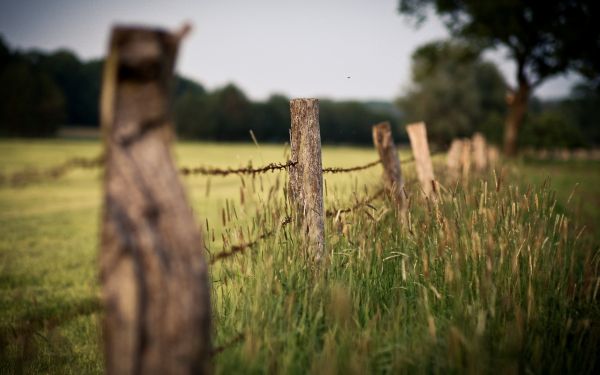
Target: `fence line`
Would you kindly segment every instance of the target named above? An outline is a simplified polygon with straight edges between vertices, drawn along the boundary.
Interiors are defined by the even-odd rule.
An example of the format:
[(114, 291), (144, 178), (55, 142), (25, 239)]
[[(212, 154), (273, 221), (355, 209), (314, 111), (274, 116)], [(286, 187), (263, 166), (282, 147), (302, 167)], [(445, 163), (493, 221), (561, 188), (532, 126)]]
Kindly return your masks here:
[(5, 174), (0, 174), (0, 184), (7, 183), (13, 186), (24, 186), (34, 182), (59, 178), (71, 171), (77, 169), (90, 169), (100, 167), (104, 161), (104, 155), (99, 155), (93, 158), (77, 157), (71, 158), (57, 165), (44, 169), (24, 169), (13, 173), (9, 175)]
[(252, 168), (251, 166), (239, 168), (230, 168), (230, 167), (222, 169), (213, 167), (198, 167), (190, 168), (186, 167), (180, 168), (180, 173), (184, 175), (192, 175), (196, 174), (205, 175), (209, 175), (226, 176), (231, 174), (248, 175), (254, 175), (279, 170), (288, 169), (289, 167), (297, 164), (297, 162), (289, 161), (285, 163), (270, 163), (265, 166), (257, 168)]
[[(23, 187), (30, 184), (47, 180), (57, 179), (76, 169), (88, 169), (101, 168), (104, 161), (104, 154), (88, 158), (82, 157), (73, 157), (57, 165), (44, 169), (25, 169), (9, 174), (0, 174), (0, 185), (7, 183), (14, 187)], [(254, 168), (252, 166), (237, 168), (228, 167), (222, 168), (205, 166), (193, 167), (183, 167), (179, 168), (179, 172), (185, 176), (193, 175), (226, 176), (234, 174), (241, 175), (254, 175), (281, 170), (287, 170), (298, 163), (294, 161), (288, 161), (284, 163), (270, 163), (264, 166)], [(329, 173), (333, 174), (354, 172), (371, 168), (382, 163), (379, 159), (368, 164), (349, 167), (327, 167), (322, 169), (322, 173)], [(401, 163), (405, 164), (415, 161), (414, 156), (399, 160)], [(433, 156), (441, 152), (431, 154)]]

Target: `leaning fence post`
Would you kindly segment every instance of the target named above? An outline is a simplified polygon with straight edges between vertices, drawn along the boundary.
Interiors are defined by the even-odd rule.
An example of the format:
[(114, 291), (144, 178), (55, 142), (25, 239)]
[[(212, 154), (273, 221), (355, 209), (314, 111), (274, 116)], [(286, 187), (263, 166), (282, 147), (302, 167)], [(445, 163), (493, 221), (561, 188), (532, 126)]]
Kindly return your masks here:
[(319, 120), (319, 101), (315, 99), (302, 98), (290, 100), (291, 124), (290, 136), (291, 154), (291, 160), (296, 163), (290, 168), (289, 195), (293, 208), (296, 212), (295, 217), (303, 232), (307, 234), (309, 254), (319, 260), (324, 255), (324, 220), (323, 197), (323, 186), (320, 131)]
[(413, 124), (407, 125), (406, 128), (415, 160), (417, 175), (423, 190), (427, 196), (430, 196), (435, 182), (432, 163), (427, 138), (425, 123), (421, 122)]
[(105, 310), (104, 335), (106, 370), (107, 374), (160, 373), (179, 374), (210, 373), (210, 295), (207, 266), (203, 258), (203, 240), (188, 203), (171, 155), (172, 126), (170, 115), (169, 94), (177, 51), (182, 34), (173, 34), (157, 29), (130, 27), (115, 27), (112, 32), (104, 72), (101, 103), (101, 116), (105, 153), (104, 197), (100, 257), (102, 291)]
[(390, 123), (386, 121), (372, 126), (372, 134), (374, 146), (377, 150), (384, 169), (383, 175), (384, 183), (387, 192), (396, 205), (399, 211), (405, 211), (404, 186), (400, 162), (396, 148), (393, 139)]

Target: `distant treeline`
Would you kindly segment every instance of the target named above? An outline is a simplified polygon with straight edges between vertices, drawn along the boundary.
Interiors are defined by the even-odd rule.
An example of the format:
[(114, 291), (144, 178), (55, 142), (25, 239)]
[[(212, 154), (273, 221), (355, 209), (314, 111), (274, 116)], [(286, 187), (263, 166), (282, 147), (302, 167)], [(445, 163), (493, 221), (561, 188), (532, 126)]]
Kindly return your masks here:
[[(103, 60), (81, 61), (74, 53), (64, 50), (50, 53), (12, 50), (0, 37), (0, 135), (34, 137), (54, 135), (60, 126), (71, 125), (97, 127), (99, 122), (98, 107)], [(174, 84), (174, 108), (177, 133), (180, 138), (228, 141), (250, 140), (250, 130), (260, 142), (289, 140), (289, 99), (282, 95), (274, 95), (264, 102), (254, 102), (248, 99), (240, 89), (231, 84), (210, 92), (198, 83), (177, 75)], [(371, 143), (370, 125), (380, 121), (390, 120), (397, 126), (400, 113), (391, 103), (379, 102), (364, 103), (354, 101), (340, 102), (322, 100), (320, 106), (320, 121), (323, 143)]]
[[(476, 60), (467, 60), (455, 57), (457, 47), (450, 45), (440, 58), (426, 45), (416, 51), (413, 57), (413, 85), (397, 102), (398, 108), (390, 102), (369, 102), (320, 100), (320, 120), (322, 140), (326, 143), (371, 144), (371, 125), (388, 119), (395, 128), (395, 137), (406, 143), (405, 122), (423, 120), (428, 123), (428, 134), (431, 142), (443, 148), (455, 137), (469, 136), (475, 131), (481, 131), (493, 142), (500, 144), (505, 114), (505, 84), (501, 75), (493, 64)], [(43, 137), (54, 135), (59, 127), (67, 125), (98, 127), (99, 119), (98, 107), (103, 60), (81, 61), (74, 53), (64, 50), (48, 53), (34, 50), (26, 51), (13, 50), (0, 38), (0, 136)], [(249, 141), (251, 130), (259, 142), (281, 142), (289, 139), (289, 98), (275, 94), (265, 101), (250, 101), (241, 90), (232, 84), (210, 91), (195, 81), (176, 75), (173, 88), (175, 122), (179, 138), (226, 141)], [(540, 148), (567, 147), (571, 148), (600, 145), (600, 94), (589, 85), (581, 84), (574, 88), (568, 98), (552, 101), (532, 100), (519, 140), (521, 146)]]

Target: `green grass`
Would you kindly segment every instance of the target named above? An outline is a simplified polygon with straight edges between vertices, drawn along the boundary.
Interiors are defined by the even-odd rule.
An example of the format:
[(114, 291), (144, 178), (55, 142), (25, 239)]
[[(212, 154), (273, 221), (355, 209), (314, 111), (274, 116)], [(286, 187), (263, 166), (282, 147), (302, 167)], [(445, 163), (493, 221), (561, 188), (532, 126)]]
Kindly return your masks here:
[[(320, 267), (307, 261), (300, 238), (291, 225), (242, 254), (223, 261), (212, 268), (215, 345), (221, 345), (242, 332), (245, 339), (221, 352), (215, 359), (216, 373), (461, 373), (470, 372), (597, 373), (599, 346), (598, 271), (599, 163), (534, 163), (526, 161), (510, 164), (498, 192), (492, 175), (483, 176), (464, 186), (442, 181), (445, 187), (435, 204), (422, 198), (415, 183), (407, 186), (412, 198), (409, 218), (403, 223), (382, 199), (335, 220), (327, 219), (327, 249), (331, 256)], [(0, 373), (102, 373), (99, 292), (96, 265), (101, 192), (99, 171), (75, 171), (60, 179), (19, 188), (0, 187)], [(257, 179), (186, 177), (184, 181), (211, 254), (223, 249), (223, 240), (233, 243), (241, 241), (240, 228), (246, 239), (278, 224), (286, 214), (281, 192), (286, 173), (274, 173)], [(40, 141), (0, 141), (0, 172), (8, 173), (25, 167), (53, 165), (73, 156), (93, 156), (100, 152), (99, 144), (89, 141), (44, 140)], [(244, 166), (250, 159), (255, 166), (286, 159), (283, 146), (240, 144), (180, 143), (175, 150), (179, 165)], [(378, 186), (380, 168), (354, 174), (326, 176), (326, 207), (346, 207)], [(366, 163), (378, 158), (371, 148), (325, 147), (322, 163), (327, 166), (348, 166)], [(410, 165), (404, 168), (409, 180), (415, 175)], [(222, 219), (225, 206), (230, 206), (230, 219)], [(269, 194), (270, 188), (278, 185), (277, 194)], [(543, 185), (547, 175), (551, 175), (550, 185)], [(589, 228), (580, 235), (580, 224)], [(569, 201), (575, 183), (579, 187)]]

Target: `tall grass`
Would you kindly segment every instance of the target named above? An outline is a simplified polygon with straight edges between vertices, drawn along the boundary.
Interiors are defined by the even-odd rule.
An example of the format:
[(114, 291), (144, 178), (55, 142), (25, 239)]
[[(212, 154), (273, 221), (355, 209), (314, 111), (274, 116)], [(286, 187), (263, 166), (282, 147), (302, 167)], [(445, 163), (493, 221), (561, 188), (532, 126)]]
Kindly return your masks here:
[[(598, 371), (599, 335), (598, 325), (599, 251), (581, 237), (581, 233), (557, 207), (554, 195), (548, 186), (533, 187), (526, 191), (510, 185), (497, 186), (496, 178), (442, 188), (435, 199), (425, 199), (413, 185), (411, 206), (405, 218), (388, 209), (392, 204), (380, 202), (327, 221), (329, 259), (317, 265), (303, 252), (302, 241), (293, 226), (279, 230), (277, 235), (244, 254), (224, 261), (213, 271), (216, 342), (223, 342), (239, 333), (245, 334), (242, 342), (223, 351), (216, 359), (217, 373), (317, 373), (321, 374), (404, 373), (593, 373)], [(271, 200), (266, 206), (255, 228), (275, 227), (286, 209), (282, 202)]]
[[(493, 175), (473, 176), (470, 182), (453, 182), (443, 178), (436, 199), (423, 198), (416, 183), (407, 184), (410, 204), (406, 217), (399, 217), (384, 198), (326, 220), (326, 246), (329, 256), (321, 263), (313, 263), (294, 224), (280, 225), (291, 213), (282, 192), (286, 185), (285, 174), (226, 180), (186, 179), (193, 207), (204, 217), (200, 222), (210, 257), (235, 244), (249, 242), (274, 228), (275, 233), (236, 255), (220, 260), (212, 268), (214, 344), (222, 347), (213, 359), (216, 373), (348, 374), (371, 373), (598, 373), (599, 329), (600, 250), (597, 234), (582, 231), (570, 207), (558, 204), (552, 186), (542, 181), (529, 187), (524, 181), (526, 168), (544, 171), (552, 166), (518, 165), (501, 180)], [(0, 189), (0, 373), (102, 373), (102, 364), (96, 254), (100, 195), (96, 175), (80, 171), (64, 179), (20, 190)], [(379, 188), (379, 170), (373, 169), (351, 177), (336, 175), (326, 177), (326, 209), (351, 207)], [(0, 163), (3, 169), (18, 163), (56, 162), (70, 156), (95, 154), (90, 145), (69, 144), (74, 153), (45, 159), (49, 151), (64, 152), (65, 146), (46, 145), (36, 154), (33, 146), (16, 145)], [(231, 166), (226, 155), (239, 152), (239, 161), (248, 159), (238, 146), (189, 145), (179, 146), (184, 165), (195, 165), (211, 159)], [(372, 159), (372, 150), (337, 149), (324, 151), (325, 165), (360, 164)], [(265, 162), (281, 157), (279, 146), (266, 150)], [(568, 176), (562, 168), (556, 175), (564, 176), (565, 196), (571, 195)], [(209, 158), (199, 151), (212, 147), (217, 154)], [(576, 202), (579, 191), (594, 189), (583, 184), (571, 202)], [(407, 181), (414, 177), (410, 167), (405, 165)]]

